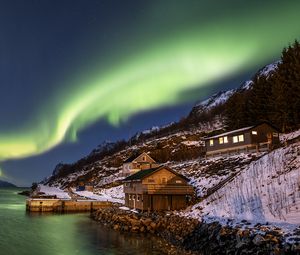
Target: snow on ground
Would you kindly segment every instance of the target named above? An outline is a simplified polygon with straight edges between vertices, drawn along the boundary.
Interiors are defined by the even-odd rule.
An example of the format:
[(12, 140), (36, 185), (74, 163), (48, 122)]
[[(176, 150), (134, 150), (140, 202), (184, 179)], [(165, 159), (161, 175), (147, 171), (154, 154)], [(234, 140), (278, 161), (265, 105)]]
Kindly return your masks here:
[(245, 154), (241, 153), (241, 154), (234, 155), (221, 157), (216, 157), (205, 159), (192, 160), (178, 163), (172, 162), (168, 164), (171, 168), (189, 178), (190, 182), (189, 183), (195, 187), (198, 197), (202, 197), (206, 195), (209, 189), (214, 187), (227, 178), (236, 173), (240, 171), (250, 163), (255, 157), (259, 157), (263, 154)]
[(106, 195), (112, 198), (122, 200), (124, 201), (125, 199), (125, 195), (123, 189), (123, 185), (120, 185), (118, 186), (106, 189), (103, 189), (99, 190), (99, 193)]
[[(101, 192), (102, 193), (96, 193), (98, 194), (88, 191), (76, 191), (75, 189), (71, 190), (76, 194), (82, 197), (89, 199), (91, 199), (99, 201), (107, 201), (115, 203), (119, 203), (124, 204), (124, 199), (116, 198), (114, 198), (111, 196)], [(112, 191), (111, 193), (113, 193)]]
[(268, 222), (281, 227), (291, 228), (297, 226), (300, 222), (300, 143), (296, 143), (284, 148), (280, 148), (251, 163), (238, 175), (233, 180), (201, 202), (193, 206), (191, 211), (186, 212), (186, 216), (205, 219), (213, 219), (221, 222), (229, 219), (242, 220), (246, 220), (257, 223), (264, 223)]
[(187, 140), (189, 141), (182, 141), (181, 143), (187, 146), (197, 146), (198, 147), (203, 146), (203, 142), (201, 141), (191, 141)]
[(282, 61), (277, 61), (271, 64), (267, 65), (259, 71), (258, 75), (260, 76), (264, 76), (267, 77), (271, 75), (272, 75), (273, 72), (278, 68), (278, 64), (282, 63), (280, 62)]
[(242, 84), (241, 89), (248, 90), (252, 87), (253, 83), (253, 81), (251, 80), (247, 80), (249, 81), (246, 81)]
[(236, 91), (235, 89), (231, 89), (233, 90), (223, 91), (216, 93), (207, 99), (197, 104), (196, 107), (202, 107), (203, 109), (207, 111), (207, 110), (211, 109), (216, 106), (222, 104), (226, 102), (230, 96), (234, 94)]
[(120, 206), (122, 207), (119, 207), (119, 209), (127, 211), (131, 209), (129, 208), (124, 206)]
[(300, 129), (298, 130), (297, 131), (285, 134), (281, 134), (280, 136), (280, 140), (283, 142), (294, 139), (294, 138), (299, 137), (300, 137)]
[(52, 195), (50, 196), (56, 195), (58, 199), (59, 198), (64, 199), (69, 199), (71, 198), (68, 193), (69, 192), (66, 192), (58, 188), (40, 184), (39, 187), (39, 192), (42, 192), (46, 194), (44, 195)]

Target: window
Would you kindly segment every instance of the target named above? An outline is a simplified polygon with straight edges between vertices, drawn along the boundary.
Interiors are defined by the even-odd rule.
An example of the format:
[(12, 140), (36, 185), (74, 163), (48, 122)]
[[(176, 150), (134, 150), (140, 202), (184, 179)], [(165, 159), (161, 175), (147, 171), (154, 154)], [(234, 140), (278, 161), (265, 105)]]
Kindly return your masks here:
[(135, 200), (135, 195), (132, 195), (132, 199)]
[(175, 183), (179, 184), (183, 182), (181, 180), (177, 180), (176, 179)]
[(162, 184), (166, 184), (167, 183), (167, 179), (168, 178), (164, 177), (162, 179)]
[(243, 142), (244, 140), (244, 135), (243, 134), (238, 136), (233, 136), (233, 143)]
[(224, 139), (225, 138), (221, 137), (219, 139), (219, 144), (223, 144), (224, 143)]
[(257, 135), (257, 131), (252, 130), (254, 131), (250, 132), (253, 134), (251, 135)]
[(141, 196), (137, 195), (137, 201), (140, 201), (140, 197)]
[(273, 132), (273, 137), (278, 137), (279, 136), (278, 133), (274, 132)]
[(238, 138), (239, 142), (244, 142), (244, 135), (239, 135)]
[(209, 142), (210, 146), (213, 146), (214, 144), (214, 140), (212, 139), (211, 138)]
[(224, 138), (224, 143), (228, 143), (228, 137), (226, 135)]
[(150, 178), (148, 178), (148, 183), (154, 183), (156, 181), (154, 179)]
[(129, 193), (129, 200), (131, 200), (131, 195)]
[(144, 155), (142, 158), (142, 161), (146, 161), (146, 157)]
[(233, 143), (237, 143), (238, 141), (238, 136), (233, 136)]

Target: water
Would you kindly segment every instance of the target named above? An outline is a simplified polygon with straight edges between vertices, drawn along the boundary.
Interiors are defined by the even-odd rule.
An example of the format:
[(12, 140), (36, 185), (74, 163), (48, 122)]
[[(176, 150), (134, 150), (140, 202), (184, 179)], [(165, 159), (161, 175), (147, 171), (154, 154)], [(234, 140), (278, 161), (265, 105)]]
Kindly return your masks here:
[(144, 237), (127, 233), (120, 233), (105, 227), (90, 219), (88, 214), (71, 214), (57, 215), (53, 214), (47, 215), (31, 214), (25, 213), (25, 201), (26, 197), (18, 195), (19, 189), (0, 189), (0, 255), (77, 255), (124, 254), (128, 254), (132, 255), (137, 254), (163, 254), (156, 246), (157, 239), (150, 237)]

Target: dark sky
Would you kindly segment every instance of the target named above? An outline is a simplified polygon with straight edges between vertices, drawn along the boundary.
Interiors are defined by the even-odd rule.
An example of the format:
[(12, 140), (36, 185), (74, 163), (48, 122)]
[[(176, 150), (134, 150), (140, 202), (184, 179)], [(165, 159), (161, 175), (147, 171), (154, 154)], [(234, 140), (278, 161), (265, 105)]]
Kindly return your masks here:
[(179, 1), (174, 0), (156, 1), (109, 0), (103, 1), (87, 0), (1, 0), (0, 5), (0, 84), (1, 91), (0, 112), (0, 178), (11, 181), (19, 185), (28, 185), (49, 175), (58, 162), (72, 162), (85, 155), (104, 140), (126, 139), (139, 131), (178, 120), (189, 112), (194, 103), (221, 89), (236, 87), (254, 74), (257, 69), (279, 58), (281, 50), (300, 35), (298, 12), (300, 5), (297, 1), (239, 1), (235, 0), (210, 2), (197, 0)]

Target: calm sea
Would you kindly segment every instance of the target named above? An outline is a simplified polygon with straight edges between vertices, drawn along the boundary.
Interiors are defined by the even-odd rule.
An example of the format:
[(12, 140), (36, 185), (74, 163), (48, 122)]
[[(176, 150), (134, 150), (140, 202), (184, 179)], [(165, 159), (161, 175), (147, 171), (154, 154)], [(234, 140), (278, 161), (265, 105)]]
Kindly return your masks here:
[(0, 255), (73, 255), (128, 254), (132, 255), (137, 254), (163, 254), (156, 246), (157, 239), (149, 237), (142, 237), (137, 235), (123, 234), (102, 226), (90, 219), (88, 214), (42, 215), (32, 215), (25, 213), (25, 201), (26, 197), (16, 194), (21, 189), (0, 189)]

